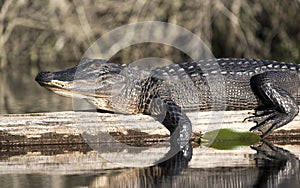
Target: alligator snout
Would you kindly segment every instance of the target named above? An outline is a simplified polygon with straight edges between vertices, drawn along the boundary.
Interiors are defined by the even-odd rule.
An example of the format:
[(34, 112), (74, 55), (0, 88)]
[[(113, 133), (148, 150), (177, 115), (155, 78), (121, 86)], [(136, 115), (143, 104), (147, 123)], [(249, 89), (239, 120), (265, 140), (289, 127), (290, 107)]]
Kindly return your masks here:
[(75, 79), (74, 78), (76, 72), (76, 68), (72, 68), (63, 71), (53, 72), (45, 71), (41, 72), (36, 76), (35, 80), (39, 83), (49, 83), (54, 81), (57, 82), (71, 82)]
[(46, 71), (45, 72), (41, 72), (36, 76), (35, 80), (40, 83), (51, 82), (54, 78), (54, 74), (52, 72)]

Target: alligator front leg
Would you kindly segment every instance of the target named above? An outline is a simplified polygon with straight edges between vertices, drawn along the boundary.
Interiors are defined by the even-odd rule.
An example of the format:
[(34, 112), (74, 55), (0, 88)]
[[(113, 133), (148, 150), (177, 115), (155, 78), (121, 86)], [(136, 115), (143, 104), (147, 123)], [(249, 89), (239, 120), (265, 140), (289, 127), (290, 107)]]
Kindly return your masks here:
[(156, 119), (156, 120), (161, 122), (170, 132), (171, 136), (171, 144), (174, 144), (179, 146), (181, 150), (184, 149), (187, 144), (188, 143), (192, 133), (192, 127), (191, 123), (189, 119), (184, 112), (182, 112), (181, 108), (172, 101), (172, 100), (156, 98), (152, 100), (150, 107), (150, 115)]
[(295, 92), (294, 89), (295, 88), (294, 84), (298, 82), (298, 78), (295, 74), (289, 73), (285, 71), (282, 72), (278, 71), (270, 71), (255, 76), (251, 79), (250, 83), (253, 91), (259, 99), (263, 104), (263, 107), (256, 109), (254, 116), (247, 118), (248, 120), (253, 121), (257, 123), (257, 125), (251, 128), (250, 131), (256, 131), (258, 130), (262, 132), (262, 137), (266, 137), (274, 130), (292, 121), (299, 111), (297, 103), (293, 96), (291, 92)]

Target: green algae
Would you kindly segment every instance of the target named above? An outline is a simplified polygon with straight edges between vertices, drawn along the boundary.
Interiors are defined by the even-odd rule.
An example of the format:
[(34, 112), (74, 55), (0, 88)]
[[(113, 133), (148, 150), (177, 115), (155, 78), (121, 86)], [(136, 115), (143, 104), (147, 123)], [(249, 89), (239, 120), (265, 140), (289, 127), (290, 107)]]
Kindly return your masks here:
[(207, 132), (201, 137), (196, 138), (195, 141), (198, 144), (204, 145), (213, 148), (221, 150), (228, 150), (236, 148), (242, 146), (248, 146), (253, 145), (259, 142), (261, 138), (256, 134), (252, 132), (247, 131), (245, 132), (240, 132), (229, 129), (219, 129)]

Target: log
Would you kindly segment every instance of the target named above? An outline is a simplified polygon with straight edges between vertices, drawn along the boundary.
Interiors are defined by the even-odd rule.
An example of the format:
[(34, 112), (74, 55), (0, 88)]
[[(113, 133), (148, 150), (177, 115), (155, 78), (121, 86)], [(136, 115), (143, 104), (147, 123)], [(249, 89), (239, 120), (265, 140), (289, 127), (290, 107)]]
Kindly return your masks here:
[[(151, 166), (164, 157), (169, 149), (168, 141), (169, 133), (165, 127), (151, 117), (143, 115), (130, 115), (88, 112), (79, 112), (67, 111), (63, 112), (0, 115), (0, 174), (33, 173), (39, 173), (44, 172), (51, 173), (71, 174), (102, 169), (111, 169), (123, 167), (140, 167)], [(200, 112), (187, 114), (190, 118), (193, 125), (193, 138), (198, 137), (202, 134), (207, 131), (223, 128), (230, 128), (239, 131), (248, 131), (254, 124), (250, 122), (243, 122), (243, 119), (248, 116), (248, 111), (227, 111), (225, 112)], [(252, 157), (255, 152), (248, 147), (236, 150), (227, 150), (225, 151), (196, 146), (193, 152), (193, 157), (189, 164), (190, 168), (201, 168), (226, 166), (232, 164), (239, 166), (247, 166), (255, 164)], [(300, 119), (298, 115), (294, 121), (276, 131), (268, 138), (279, 144), (299, 144), (299, 123)], [(299, 157), (299, 147), (288, 145), (293, 152)], [(229, 159), (224, 161), (224, 158)]]
[[(149, 142), (164, 140), (169, 137), (169, 132), (163, 125), (149, 116), (143, 115), (130, 115), (92, 112), (83, 112), (65, 111), (63, 112), (40, 113), (22, 114), (6, 114), (0, 115), (0, 146), (16, 146), (39, 145), (62, 144), (84, 144), (83, 135), (90, 135), (90, 139), (94, 136), (93, 142), (101, 142), (97, 136), (105, 134), (111, 135), (117, 140), (125, 142)], [(187, 113), (193, 125), (193, 138), (199, 136), (208, 131), (223, 128), (229, 128), (238, 131), (247, 131), (256, 124), (252, 122), (243, 122), (244, 119), (249, 116), (249, 111), (212, 111), (210, 112), (199, 112)], [(287, 139), (291, 141), (300, 137), (300, 116), (297, 116), (292, 122), (275, 131), (269, 138), (278, 140)]]

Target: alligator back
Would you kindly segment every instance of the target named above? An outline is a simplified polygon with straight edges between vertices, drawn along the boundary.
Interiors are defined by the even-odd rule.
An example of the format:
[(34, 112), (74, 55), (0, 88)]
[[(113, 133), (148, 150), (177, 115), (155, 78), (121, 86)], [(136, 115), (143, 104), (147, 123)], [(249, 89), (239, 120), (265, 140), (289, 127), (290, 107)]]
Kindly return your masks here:
[[(251, 78), (256, 75), (269, 71), (287, 71), (295, 75), (295, 79), (293, 79), (289, 82), (286, 80), (279, 80), (282, 78), (273, 78), (280, 84), (290, 92), (297, 99), (299, 98), (297, 92), (297, 87), (290, 86), (297, 83), (300, 66), (295, 64), (289, 64), (280, 62), (254, 59), (221, 59), (204, 60), (196, 62), (188, 62), (177, 64), (173, 64), (168, 66), (157, 68), (152, 70), (151, 77), (157, 78), (151, 80), (162, 80), (159, 86), (153, 88), (153, 84), (146, 83), (146, 87), (152, 85), (152, 89), (150, 91), (146, 88), (144, 92), (148, 92), (147, 96), (143, 96), (140, 103), (146, 104), (150, 97), (154, 95), (159, 91), (163, 93), (162, 95), (167, 96), (183, 109), (187, 111), (210, 110), (232, 110), (253, 109), (262, 105), (262, 101), (255, 95), (251, 87)], [(143, 104), (139, 108), (145, 108)]]

